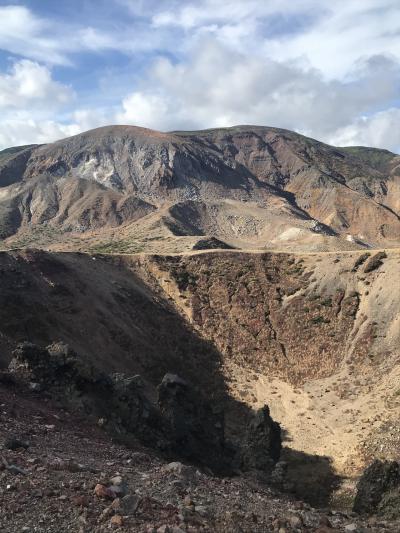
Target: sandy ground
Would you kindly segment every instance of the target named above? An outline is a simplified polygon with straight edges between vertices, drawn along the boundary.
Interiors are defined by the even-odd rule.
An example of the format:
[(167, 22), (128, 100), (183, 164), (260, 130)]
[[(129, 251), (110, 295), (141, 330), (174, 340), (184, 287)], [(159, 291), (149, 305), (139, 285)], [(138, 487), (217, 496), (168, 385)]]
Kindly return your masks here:
[[(231, 389), (234, 396), (241, 397), (240, 391), (247, 390), (246, 402), (251, 404), (255, 409), (268, 403), (272, 417), (280, 423), (285, 432), (285, 444), (292, 449), (311, 455), (329, 458), (335, 471), (340, 475), (351, 476), (357, 474), (364, 463), (364, 448), (383, 424), (387, 425), (391, 420), (395, 425), (400, 412), (400, 401), (388, 401), (388, 391), (394, 391), (400, 382), (400, 367), (396, 367), (379, 383), (371, 383), (354, 387), (343, 369), (330, 378), (309, 381), (302, 387), (296, 387), (279, 379), (260, 374), (248, 373), (241, 369), (236, 368), (235, 373), (236, 380)], [(382, 444), (380, 450), (383, 456), (389, 452)]]

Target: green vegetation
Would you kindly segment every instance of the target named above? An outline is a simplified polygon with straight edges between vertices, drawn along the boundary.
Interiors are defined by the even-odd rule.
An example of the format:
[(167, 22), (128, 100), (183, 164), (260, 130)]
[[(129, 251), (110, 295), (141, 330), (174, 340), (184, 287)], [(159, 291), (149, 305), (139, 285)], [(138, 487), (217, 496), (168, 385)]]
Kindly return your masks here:
[(93, 246), (89, 248), (90, 253), (109, 254), (117, 254), (119, 253), (124, 254), (135, 253), (139, 253), (144, 251), (144, 247), (142, 243), (135, 241), (123, 240), (118, 241), (113, 241), (100, 243)]
[(173, 270), (172, 273), (175, 279), (178, 286), (179, 290), (183, 291), (187, 289), (189, 285), (193, 285), (197, 282), (198, 276), (192, 273), (190, 273), (185, 270)]
[(348, 153), (358, 158), (372, 167), (378, 170), (382, 171), (386, 170), (388, 165), (395, 155), (395, 154), (387, 150), (381, 149), (358, 146), (348, 147), (340, 148), (341, 151)]
[(326, 323), (326, 324), (330, 323), (330, 320), (325, 318), (322, 316), (318, 316), (310, 319), (310, 323), (315, 324), (321, 324)]
[(25, 233), (18, 236), (6, 245), (2, 242), (2, 248), (5, 249), (26, 248), (27, 247), (43, 245), (52, 241), (55, 236), (59, 236), (64, 233), (61, 229), (51, 226), (37, 225), (39, 226), (33, 226), (28, 233)]

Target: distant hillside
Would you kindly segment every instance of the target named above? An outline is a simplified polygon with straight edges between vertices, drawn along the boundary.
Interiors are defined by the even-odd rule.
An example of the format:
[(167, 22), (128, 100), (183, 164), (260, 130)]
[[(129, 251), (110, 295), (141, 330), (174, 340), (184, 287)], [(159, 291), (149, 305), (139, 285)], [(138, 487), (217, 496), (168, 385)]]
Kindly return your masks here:
[(28, 245), (60, 249), (105, 249), (111, 251), (189, 251), (204, 237), (214, 237), (225, 245), (243, 249), (312, 250), (316, 251), (370, 247), (391, 247), (400, 245), (400, 157), (388, 151), (362, 147), (336, 148), (287, 130), (256, 126), (240, 126), (191, 132), (164, 133), (131, 126), (111, 126), (97, 129), (47, 145), (12, 148), (0, 152), (0, 233), (3, 248)]

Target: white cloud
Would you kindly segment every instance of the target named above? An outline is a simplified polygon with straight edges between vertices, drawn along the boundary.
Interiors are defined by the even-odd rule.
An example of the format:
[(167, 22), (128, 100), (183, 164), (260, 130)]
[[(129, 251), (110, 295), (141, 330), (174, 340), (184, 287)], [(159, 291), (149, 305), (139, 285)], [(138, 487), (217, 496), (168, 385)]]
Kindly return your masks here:
[(54, 141), (64, 137), (77, 134), (82, 130), (76, 125), (64, 125), (51, 120), (41, 120), (27, 119), (23, 120), (15, 119), (7, 119), (0, 122), (0, 150), (12, 146), (31, 144), (39, 144)]
[(126, 97), (122, 102), (123, 111), (117, 114), (117, 122), (124, 124), (134, 124), (155, 129), (164, 127), (168, 128), (171, 123), (171, 118), (170, 114), (172, 110), (166, 101), (167, 95), (162, 96), (151, 93), (134, 92)]
[(65, 41), (54, 36), (50, 37), (53, 33), (53, 27), (51, 23), (34, 15), (29, 9), (24, 6), (11, 5), (0, 7), (0, 49), (6, 50), (14, 54), (42, 61), (58, 64), (66, 64), (69, 62), (63, 51), (65, 47)]
[[(5, 50), (12, 54), (54, 65), (72, 66), (74, 58), (78, 52), (101, 52), (105, 50), (114, 50), (129, 54), (135, 53), (141, 50), (147, 50), (155, 48), (160, 44), (158, 37), (153, 35), (153, 39), (149, 39), (149, 31), (145, 29), (134, 28), (125, 20), (120, 22), (107, 31), (103, 28), (97, 28), (76, 20), (71, 22), (67, 21), (52, 20), (38, 16), (25, 6), (19, 5), (10, 5), (8, 6), (0, 6), (0, 50)], [(106, 26), (111, 21), (103, 21)]]
[(0, 73), (0, 108), (15, 108), (19, 109), (29, 106), (36, 106), (50, 108), (58, 107), (61, 104), (65, 104), (73, 98), (73, 92), (71, 88), (55, 81), (52, 78), (50, 70), (46, 67), (30, 60), (25, 59), (14, 63), (10, 71), (5, 73)]
[(372, 108), (380, 106), (397, 95), (398, 74), (395, 63), (383, 57), (374, 58), (360, 67), (358, 79), (353, 82), (326, 81), (319, 71), (313, 69), (306, 71), (296, 62), (284, 63), (245, 55), (231, 50), (214, 41), (210, 40), (197, 49), (186, 63), (174, 64), (169, 60), (161, 59), (156, 62), (146, 82), (142, 84), (140, 91), (135, 91), (123, 101), (124, 113), (117, 118), (149, 127), (168, 129), (213, 127), (247, 123), (271, 125), (295, 129), (325, 139), (338, 129), (344, 127)]
[(320, 10), (320, 3), (315, 0), (297, 0), (296, 2), (277, 0), (270, 0), (267, 2), (261, 2), (258, 0), (248, 0), (244, 2), (240, 0), (225, 0), (223, 3), (218, 0), (202, 0), (194, 2), (189, 2), (181, 0), (180, 2), (169, 2), (163, 3), (164, 10), (155, 14), (152, 19), (155, 26), (165, 26), (169, 25), (180, 26), (186, 29), (191, 29), (215, 23), (219, 25), (226, 25), (241, 24), (245, 20), (257, 21), (261, 18), (277, 14), (287, 15), (307, 12), (313, 10)]
[(337, 0), (329, 3), (329, 9), (318, 19), (318, 23), (312, 25), (302, 32), (275, 38), (267, 38), (263, 46), (263, 51), (278, 60), (283, 61), (301, 56), (330, 79), (352, 76), (352, 70), (358, 61), (378, 54), (391, 56), (400, 61), (400, 8), (397, 0)]
[(366, 117), (366, 116), (358, 118), (348, 125), (338, 130), (330, 137), (329, 142), (337, 146), (360, 145), (384, 148), (390, 148), (398, 154), (400, 151), (400, 108), (391, 108)]
[[(109, 6), (113, 14), (117, 5), (129, 8), (110, 21), (100, 15), (82, 20), (49, 20), (20, 5), (0, 7), (0, 48), (24, 57), (7, 72), (0, 73), (0, 108), (3, 112), (0, 127), (0, 143), (34, 141), (35, 135), (42, 141), (48, 134), (48, 139), (110, 123), (130, 123), (162, 130), (198, 128), (248, 123), (286, 127), (335, 144), (369, 144), (397, 149), (400, 141), (393, 132), (400, 110), (395, 105), (400, 79), (399, 0), (333, 0), (327, 3), (316, 0), (225, 0), (114, 0)], [(60, 64), (72, 69), (79, 52), (96, 52), (112, 50), (132, 56), (132, 72), (117, 63), (99, 70), (99, 87), (91, 93), (85, 90), (81, 108), (75, 108), (72, 89), (56, 81), (48, 65)], [(135, 68), (142, 72), (144, 56), (149, 68), (135, 84)], [(89, 73), (82, 72), (81, 85)], [(132, 85), (122, 89), (128, 79)]]
[(397, 0), (333, 0), (329, 2), (322, 2), (318, 0), (270, 0), (266, 2), (258, 0), (227, 0), (223, 2), (216, 0), (198, 0), (194, 2), (166, 2), (166, 7), (152, 16), (153, 25), (158, 28), (180, 28), (186, 32), (185, 38), (190, 41), (208, 33), (225, 44), (239, 50), (245, 49), (257, 55), (279, 61), (293, 60), (301, 57), (306, 64), (319, 70), (327, 78), (342, 78), (351, 74), (352, 68), (359, 59), (378, 54), (392, 55), (400, 60), (400, 41), (398, 37), (399, 32), (400, 8)]
[(71, 118), (76, 128), (77, 128), (81, 131), (85, 131), (96, 128), (102, 126), (109, 125), (115, 122), (116, 118), (116, 110), (112, 109), (88, 108), (90, 109), (79, 109), (73, 112)]
[(8, 72), (0, 73), (0, 110), (1, 114), (0, 129), (0, 149), (15, 145), (37, 143), (54, 140), (77, 132), (78, 128), (75, 124), (64, 124), (60, 121), (55, 120), (54, 115), (74, 99), (74, 94), (71, 88), (56, 81), (52, 78), (52, 74), (49, 68), (27, 59), (23, 59), (14, 63)]

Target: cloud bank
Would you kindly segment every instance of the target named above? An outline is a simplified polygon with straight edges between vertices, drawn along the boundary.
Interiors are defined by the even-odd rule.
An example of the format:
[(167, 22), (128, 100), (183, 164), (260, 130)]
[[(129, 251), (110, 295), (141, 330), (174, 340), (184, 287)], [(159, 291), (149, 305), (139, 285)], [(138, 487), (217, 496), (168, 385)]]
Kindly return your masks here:
[(396, 0), (363, 0), (322, 2), (313, 0), (283, 1), (199, 0), (195, 3), (178, 0), (114, 0), (106, 4), (88, 1), (85, 16), (70, 19), (62, 10), (57, 17), (47, 12), (36, 13), (24, 5), (0, 7), (0, 47), (3, 51), (3, 68), (0, 62), (0, 147), (35, 142), (47, 142), (97, 126), (113, 123), (133, 124), (162, 130), (193, 129), (241, 124), (259, 124), (291, 129), (336, 145), (370, 145), (400, 151), (399, 104), (400, 68), (400, 9)]

